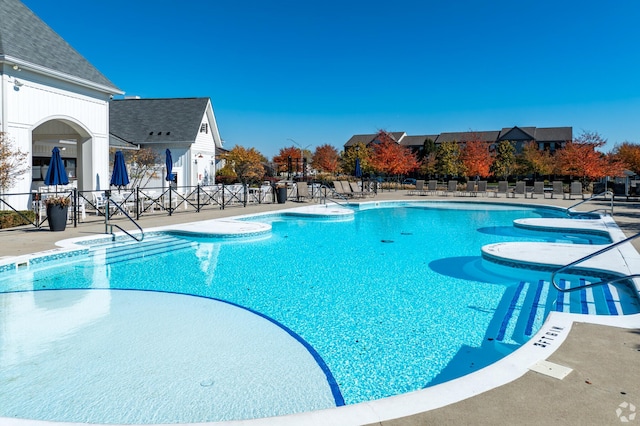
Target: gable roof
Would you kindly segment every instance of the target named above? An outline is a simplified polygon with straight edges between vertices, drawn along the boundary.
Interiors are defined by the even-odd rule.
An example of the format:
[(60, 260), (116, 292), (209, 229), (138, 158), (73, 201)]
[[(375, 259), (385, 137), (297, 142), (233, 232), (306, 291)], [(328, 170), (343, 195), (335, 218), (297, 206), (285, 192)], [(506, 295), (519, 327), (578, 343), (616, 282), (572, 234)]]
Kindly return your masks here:
[(201, 123), (209, 105), (209, 98), (170, 98), (166, 99), (135, 99), (113, 100), (110, 104), (110, 134), (130, 143), (141, 144), (193, 143), (198, 135)]
[(503, 128), (500, 133), (499, 140), (535, 140), (536, 127), (520, 127), (516, 126), (509, 128)]
[(36, 72), (55, 76), (60, 78), (91, 85), (100, 90), (108, 93), (119, 94), (124, 93), (119, 89), (89, 62), (19, 0), (0, 0), (0, 62), (12, 63)]

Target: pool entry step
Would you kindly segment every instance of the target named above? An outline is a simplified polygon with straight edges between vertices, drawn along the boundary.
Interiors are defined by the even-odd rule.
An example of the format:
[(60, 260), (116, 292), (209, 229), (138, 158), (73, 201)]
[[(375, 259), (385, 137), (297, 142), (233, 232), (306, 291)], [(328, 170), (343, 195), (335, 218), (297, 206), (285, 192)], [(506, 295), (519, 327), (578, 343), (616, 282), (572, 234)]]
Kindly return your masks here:
[(112, 264), (133, 259), (146, 257), (170, 252), (191, 247), (194, 243), (188, 240), (162, 234), (148, 234), (142, 242), (131, 240), (118, 241), (114, 243), (110, 242), (104, 244), (94, 245), (89, 248), (90, 253), (103, 253), (105, 256), (105, 264)]
[[(527, 341), (541, 326), (549, 312), (554, 311), (580, 314), (601, 315), (620, 315), (636, 313), (640, 312), (637, 300), (632, 297), (620, 297), (620, 293), (628, 291), (624, 284), (610, 284), (591, 287), (571, 292), (561, 292), (555, 289), (550, 282), (541, 279), (535, 282), (529, 282), (521, 281), (518, 285), (510, 287), (505, 293), (499, 305), (492, 323), (488, 331), (488, 337), (507, 344), (521, 344)], [(567, 288), (572, 284), (565, 280), (560, 280), (560, 287)], [(587, 279), (579, 278), (579, 285), (588, 284)]]

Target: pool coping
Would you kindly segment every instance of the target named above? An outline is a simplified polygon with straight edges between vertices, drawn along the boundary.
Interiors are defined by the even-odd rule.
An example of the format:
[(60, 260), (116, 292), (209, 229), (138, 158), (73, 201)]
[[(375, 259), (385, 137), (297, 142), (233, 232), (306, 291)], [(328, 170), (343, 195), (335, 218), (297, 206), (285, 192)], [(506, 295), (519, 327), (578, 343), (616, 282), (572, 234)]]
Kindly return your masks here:
[[(549, 357), (565, 340), (574, 322), (596, 324), (624, 328), (640, 328), (640, 314), (612, 317), (605, 317), (560, 313), (555, 312), (550, 314), (540, 331), (527, 343), (511, 354), (491, 365), (466, 376), (425, 389), (405, 394), (372, 401), (324, 410), (269, 418), (223, 422), (212, 422), (208, 424), (228, 425), (295, 424), (315, 425), (328, 424), (345, 425), (371, 423), (394, 419), (435, 409), (472, 397), (515, 380), (527, 373), (534, 364)], [(40, 424), (77, 425), (77, 423), (57, 423), (21, 419), (3, 418), (4, 423), (10, 425)], [(631, 245), (623, 252), (638, 256), (637, 251)], [(558, 207), (541, 204), (532, 205), (557, 209)], [(532, 204), (522, 204), (522, 207), (531, 208)], [(504, 203), (511, 207), (517, 203)], [(85, 239), (95, 239), (94, 235)], [(405, 199), (397, 202), (406, 203)], [(552, 337), (548, 333), (557, 334)], [(152, 228), (162, 229), (167, 227)], [(253, 214), (245, 216), (257, 216)], [(540, 346), (541, 341), (544, 347)]]

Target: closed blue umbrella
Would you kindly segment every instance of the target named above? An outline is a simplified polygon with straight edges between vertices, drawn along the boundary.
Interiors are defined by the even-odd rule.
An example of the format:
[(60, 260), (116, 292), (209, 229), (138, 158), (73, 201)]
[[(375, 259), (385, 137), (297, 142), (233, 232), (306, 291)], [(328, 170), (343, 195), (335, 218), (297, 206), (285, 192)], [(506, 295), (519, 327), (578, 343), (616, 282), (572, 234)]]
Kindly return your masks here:
[(171, 152), (169, 149), (166, 149), (166, 153), (165, 151), (166, 157), (166, 179), (167, 181), (171, 181), (173, 180), (173, 176), (172, 172), (173, 162)]
[(44, 180), (45, 185), (67, 185), (69, 182), (67, 174), (63, 163), (60, 155), (60, 151), (58, 147), (54, 147), (52, 151), (52, 155), (47, 173)]
[(355, 177), (360, 178), (362, 177), (362, 172), (359, 158), (356, 158), (355, 169)]
[(129, 180), (124, 157), (123, 153), (120, 151), (116, 151), (115, 156), (113, 169), (110, 184), (112, 186), (117, 186), (119, 189), (129, 184)]

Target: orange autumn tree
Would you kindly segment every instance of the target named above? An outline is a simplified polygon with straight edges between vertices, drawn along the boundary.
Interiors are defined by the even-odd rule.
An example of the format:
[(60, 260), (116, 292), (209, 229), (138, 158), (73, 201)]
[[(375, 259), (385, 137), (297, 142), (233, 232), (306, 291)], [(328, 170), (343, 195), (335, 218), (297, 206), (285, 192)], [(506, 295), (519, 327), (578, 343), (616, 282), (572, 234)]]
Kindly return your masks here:
[(567, 142), (563, 148), (556, 153), (558, 173), (579, 178), (585, 187), (592, 181), (606, 176), (608, 171), (608, 166), (603, 154), (595, 149), (605, 146), (606, 142), (597, 132), (582, 132), (584, 133), (573, 141)]
[(380, 131), (376, 138), (377, 143), (373, 146), (373, 154), (371, 160), (371, 166), (379, 172), (389, 175), (404, 175), (412, 171), (417, 169), (420, 165), (414, 153), (408, 148), (400, 145), (385, 131)]
[(301, 152), (299, 148), (294, 146), (289, 147), (281, 148), (278, 155), (273, 157), (273, 162), (277, 164), (277, 172), (288, 172), (289, 160), (289, 156), (291, 159), (291, 163), (292, 171), (295, 171), (297, 163), (299, 168), (303, 165)]
[(640, 174), (640, 144), (636, 144), (628, 142), (624, 142), (621, 144), (615, 146), (614, 150), (614, 154), (623, 164), (624, 162), (625, 167), (632, 171), (636, 174)]
[(471, 136), (470, 140), (466, 141), (465, 144), (460, 153), (460, 157), (466, 171), (466, 175), (470, 178), (481, 177), (487, 177), (490, 173), (490, 167), (493, 161), (493, 159), (489, 151), (489, 144), (482, 140), (474, 133)]
[(314, 168), (320, 171), (328, 173), (336, 173), (338, 166), (339, 155), (336, 148), (328, 144), (324, 144), (316, 148), (311, 161)]

